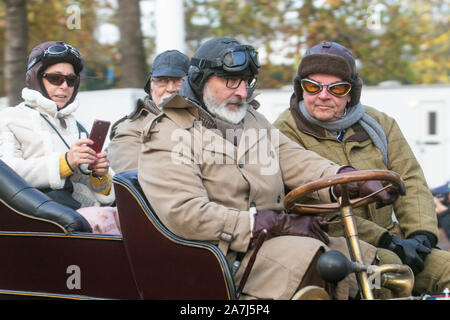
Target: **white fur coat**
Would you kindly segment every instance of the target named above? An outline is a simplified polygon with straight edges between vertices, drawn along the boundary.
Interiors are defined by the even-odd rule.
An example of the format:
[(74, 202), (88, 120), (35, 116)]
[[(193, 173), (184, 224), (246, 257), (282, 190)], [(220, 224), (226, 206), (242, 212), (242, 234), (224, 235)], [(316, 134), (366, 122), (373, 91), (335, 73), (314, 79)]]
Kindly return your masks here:
[[(43, 188), (61, 189), (66, 181), (60, 177), (59, 160), (61, 155), (68, 151), (68, 148), (48, 122), (57, 130), (69, 146), (81, 138), (86, 138), (86, 134), (78, 128), (73, 112), (78, 109), (79, 103), (76, 98), (73, 103), (58, 111), (56, 103), (44, 97), (40, 92), (24, 88), (22, 92), (23, 102), (14, 107), (8, 107), (0, 111), (0, 158), (11, 167), (29, 183), (32, 187)], [(112, 189), (108, 197), (95, 191), (89, 180), (89, 176), (81, 173), (77, 167), (74, 173), (70, 178), (74, 186), (74, 198), (81, 202), (83, 207), (104, 204), (111, 204), (114, 200), (114, 193)], [(62, 126), (60, 118), (66, 123), (66, 129)]]

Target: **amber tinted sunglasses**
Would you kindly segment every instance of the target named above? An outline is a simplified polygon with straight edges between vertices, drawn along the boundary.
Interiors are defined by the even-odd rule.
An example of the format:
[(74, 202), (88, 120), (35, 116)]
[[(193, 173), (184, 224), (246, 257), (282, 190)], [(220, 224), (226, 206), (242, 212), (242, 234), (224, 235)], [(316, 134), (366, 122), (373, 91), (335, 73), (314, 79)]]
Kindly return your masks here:
[(316, 94), (322, 91), (323, 87), (326, 86), (329, 93), (337, 97), (343, 97), (347, 95), (350, 91), (352, 87), (350, 83), (346, 82), (338, 82), (330, 84), (321, 84), (315, 81), (308, 79), (301, 79), (301, 86), (304, 91), (310, 94)]
[(53, 85), (59, 86), (60, 85), (65, 81), (66, 81), (68, 87), (72, 87), (75, 85), (76, 81), (78, 78), (78, 76), (74, 74), (65, 75), (57, 73), (44, 73), (41, 77), (45, 78)]

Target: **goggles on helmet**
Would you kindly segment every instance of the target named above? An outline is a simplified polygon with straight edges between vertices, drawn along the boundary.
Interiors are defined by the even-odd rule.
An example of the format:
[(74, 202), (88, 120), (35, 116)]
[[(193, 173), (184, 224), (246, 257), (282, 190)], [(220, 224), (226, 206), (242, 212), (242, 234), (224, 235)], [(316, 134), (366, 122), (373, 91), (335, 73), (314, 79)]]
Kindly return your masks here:
[(77, 58), (81, 60), (82, 56), (80, 52), (75, 48), (67, 44), (58, 44), (50, 47), (33, 59), (29, 64), (27, 68), (27, 72), (29, 70), (40, 61), (44, 58), (47, 57), (63, 57), (70, 53), (74, 55)]
[(257, 51), (255, 51), (253, 47), (248, 45), (238, 45), (234, 47), (227, 50), (223, 53), (222, 57), (212, 60), (192, 58), (191, 60), (191, 64), (200, 68), (222, 68), (224, 71), (232, 73), (237, 73), (249, 68), (253, 74), (257, 74), (260, 64)]

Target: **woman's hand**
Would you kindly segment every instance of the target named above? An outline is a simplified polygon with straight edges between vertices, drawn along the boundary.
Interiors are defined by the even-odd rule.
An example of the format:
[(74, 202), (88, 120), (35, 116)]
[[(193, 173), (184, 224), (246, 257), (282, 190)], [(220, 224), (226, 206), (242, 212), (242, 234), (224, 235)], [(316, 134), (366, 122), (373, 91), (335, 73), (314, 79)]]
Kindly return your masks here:
[(93, 141), (89, 139), (80, 139), (72, 145), (67, 153), (67, 161), (70, 167), (73, 169), (77, 168), (80, 164), (86, 164), (91, 165), (95, 163), (97, 159), (97, 156), (95, 151), (88, 146), (93, 144)]
[(103, 152), (97, 154), (97, 159), (91, 166), (92, 170), (96, 173), (97, 176), (103, 176), (108, 173), (109, 169), (109, 162), (107, 158), (107, 153)]

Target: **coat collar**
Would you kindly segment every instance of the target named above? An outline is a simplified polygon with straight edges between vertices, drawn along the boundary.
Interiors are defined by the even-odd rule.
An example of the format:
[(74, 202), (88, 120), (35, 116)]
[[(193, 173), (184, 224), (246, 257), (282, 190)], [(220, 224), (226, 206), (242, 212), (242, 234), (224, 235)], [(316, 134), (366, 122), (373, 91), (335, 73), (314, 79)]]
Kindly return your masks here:
[[(162, 105), (162, 109), (165, 114), (169, 117), (179, 126), (186, 129), (193, 127), (193, 121), (199, 119), (199, 115), (198, 108), (202, 108), (199, 104), (192, 100), (186, 97), (179, 94), (175, 94), (165, 101)], [(253, 106), (249, 105), (248, 111), (244, 119), (244, 128), (254, 128), (260, 126), (256, 119), (255, 110)], [(180, 112), (179, 108), (180, 109), (185, 109), (185, 112)], [(190, 116), (186, 117), (182, 116), (189, 114)]]
[(127, 118), (133, 120), (137, 119), (143, 115), (150, 113), (157, 115), (161, 113), (161, 111), (151, 98), (150, 94), (144, 98), (137, 100), (135, 107), (131, 113), (127, 116)]
[(39, 112), (44, 113), (52, 117), (57, 118), (64, 118), (71, 114), (77, 110), (79, 106), (79, 100), (76, 98), (73, 102), (62, 109), (58, 110), (57, 105), (54, 101), (45, 97), (38, 91), (27, 88), (22, 89), (22, 98), (24, 99), (24, 103), (30, 105), (31, 107), (36, 108)]
[[(179, 127), (185, 129), (189, 129), (194, 127), (199, 119), (199, 113), (198, 108), (202, 108), (197, 103), (185, 97), (178, 94), (175, 94), (164, 103), (162, 111), (169, 118)], [(263, 138), (267, 136), (267, 130), (258, 130), (261, 129), (266, 129), (258, 120), (257, 111), (250, 105), (243, 121), (243, 134), (251, 134), (256, 135), (257, 139), (249, 139), (248, 143), (244, 139), (240, 139), (240, 143), (237, 147), (238, 152), (237, 157), (239, 159), (243, 157), (247, 152)], [(226, 150), (233, 150), (235, 147), (223, 137), (222, 138), (226, 144), (230, 143), (230, 148)]]
[(163, 112), (179, 127), (184, 129), (188, 129), (193, 127), (195, 120), (198, 120), (198, 114), (197, 107), (199, 107), (196, 103), (179, 94), (174, 94), (161, 105)]

